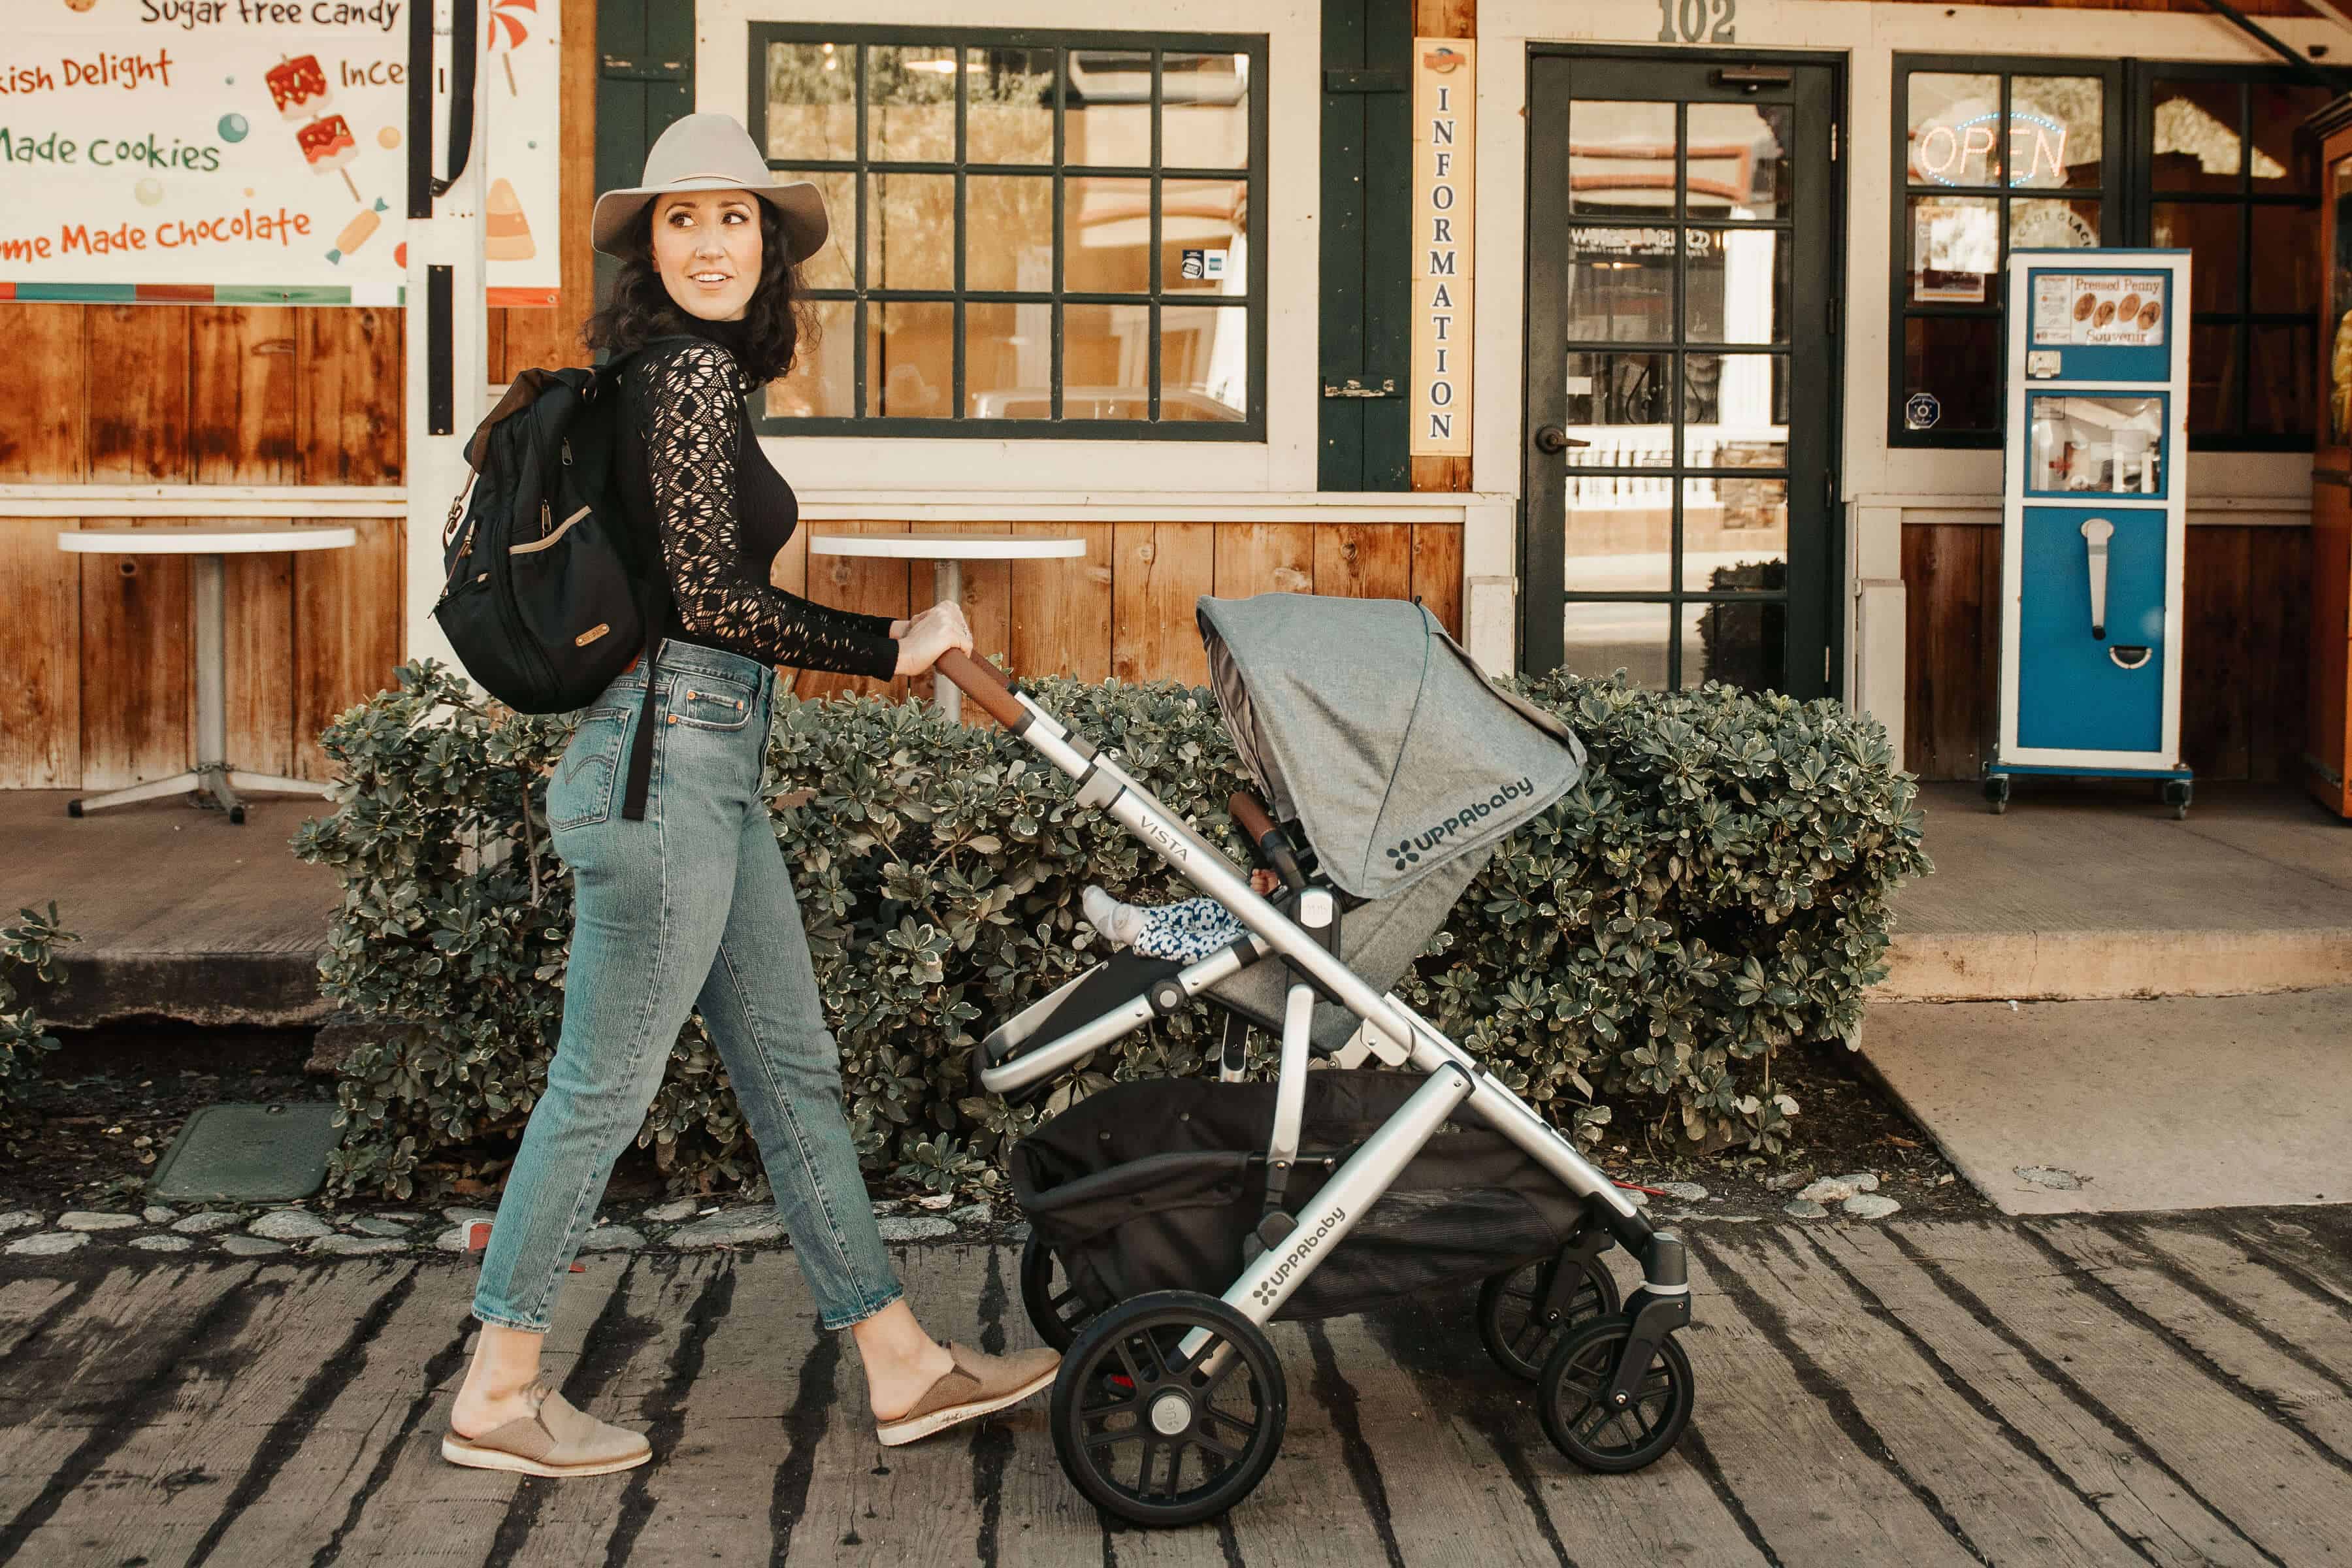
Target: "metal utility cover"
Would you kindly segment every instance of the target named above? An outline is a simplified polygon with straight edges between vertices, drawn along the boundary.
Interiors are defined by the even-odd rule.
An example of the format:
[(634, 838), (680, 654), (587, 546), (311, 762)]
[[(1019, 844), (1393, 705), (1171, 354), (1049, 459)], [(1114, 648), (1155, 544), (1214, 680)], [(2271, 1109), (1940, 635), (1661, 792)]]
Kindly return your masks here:
[(205, 1106), (193, 1113), (169, 1149), (148, 1186), (148, 1194), (157, 1199), (253, 1202), (291, 1200), (315, 1194), (324, 1184), (329, 1155), (340, 1142), (341, 1131), (332, 1124), (338, 1108), (333, 1102), (291, 1102), (276, 1104), (232, 1103)]

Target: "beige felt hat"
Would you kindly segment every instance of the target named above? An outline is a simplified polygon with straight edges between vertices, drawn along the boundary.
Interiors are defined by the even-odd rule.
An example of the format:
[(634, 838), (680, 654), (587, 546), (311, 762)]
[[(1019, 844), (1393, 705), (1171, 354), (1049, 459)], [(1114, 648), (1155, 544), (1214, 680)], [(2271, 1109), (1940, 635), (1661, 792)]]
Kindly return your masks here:
[(599, 251), (617, 255), (621, 240), (659, 195), (741, 187), (775, 209), (788, 238), (793, 264), (805, 259), (822, 247), (829, 229), (821, 190), (806, 180), (777, 181), (741, 123), (728, 113), (704, 112), (686, 116), (669, 126), (648, 151), (639, 187), (606, 191), (597, 198), (592, 224), (592, 244)]

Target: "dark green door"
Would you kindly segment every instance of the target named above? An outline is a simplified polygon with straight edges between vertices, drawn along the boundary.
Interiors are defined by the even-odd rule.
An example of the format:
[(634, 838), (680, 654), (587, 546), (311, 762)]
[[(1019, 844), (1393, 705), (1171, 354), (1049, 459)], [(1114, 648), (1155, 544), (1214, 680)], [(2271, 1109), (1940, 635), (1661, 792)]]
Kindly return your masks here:
[(1537, 55), (1531, 64), (1522, 666), (1603, 675), (1622, 667), (1641, 684), (1671, 689), (1715, 679), (1809, 697), (1831, 691), (1832, 592), (1839, 568), (1834, 531), (1836, 196), (1832, 136), (1838, 97), (1834, 66), (1803, 61), (1581, 52)]
[[(595, 127), (595, 180), (598, 192), (638, 185), (646, 153), (664, 130), (694, 110), (695, 7), (692, 0), (599, 0), (597, 21), (599, 68)], [(608, 297), (614, 258), (600, 254), (595, 258), (598, 301)]]

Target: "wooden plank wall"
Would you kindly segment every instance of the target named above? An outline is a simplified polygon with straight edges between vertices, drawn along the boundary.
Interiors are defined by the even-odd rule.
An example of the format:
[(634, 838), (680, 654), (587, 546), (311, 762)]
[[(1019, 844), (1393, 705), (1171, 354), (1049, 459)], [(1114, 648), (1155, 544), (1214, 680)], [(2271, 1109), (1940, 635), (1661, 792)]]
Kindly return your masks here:
[[(966, 564), (965, 607), (981, 657), (1002, 657), (1016, 675), (1067, 674), (1089, 680), (1171, 679), (1205, 684), (1206, 665), (1193, 604), (1201, 595), (1236, 597), (1277, 591), (1370, 597), (1420, 598), (1454, 636), (1461, 636), (1462, 534), (1460, 523), (1227, 522), (1206, 520), (1184, 522), (970, 524), (968, 531), (1086, 539), (1088, 554), (1070, 560)], [(778, 561), (776, 584), (828, 604), (895, 618), (905, 617), (935, 602), (933, 567), (921, 563), (807, 554), (810, 534), (908, 532), (906, 522), (805, 522)], [(804, 697), (873, 687), (856, 679), (801, 671), (791, 688)], [(966, 707), (967, 722), (991, 722), (974, 707)]]
[[(2309, 602), (2310, 540), (2307, 530), (2290, 527), (2196, 526), (2187, 530), (2181, 731), (2183, 758), (2204, 779), (2272, 782), (2297, 777), (2305, 741)], [(2001, 532), (1996, 525), (1934, 524), (1903, 528), (1903, 573), (1907, 593), (1906, 767), (1926, 779), (1975, 779), (1991, 749), (1997, 724)]]
[[(0, 482), (393, 485), (402, 482), (404, 324), (399, 310), (0, 303), (0, 341), (8, 343), (16, 384), (0, 408)], [(106, 789), (181, 771), (194, 753), (189, 563), (175, 556), (74, 556), (56, 549), (58, 531), (130, 522), (94, 515), (79, 519), (0, 518), (0, 589), (15, 610), (0, 626), (0, 787)], [(333, 714), (386, 685), (398, 660), (404, 604), (403, 522), (362, 519), (356, 550), (233, 557), (227, 563), (228, 741), (232, 762), (253, 772), (325, 777), (315, 737)], [(593, 287), (585, 243), (566, 246), (562, 309), (491, 311), (488, 375), (494, 384), (530, 365), (583, 362), (577, 331)], [(584, 237), (593, 195), (595, 0), (564, 0), (562, 206), (567, 233)], [(197, 520), (148, 519), (132, 525), (164, 529)]]

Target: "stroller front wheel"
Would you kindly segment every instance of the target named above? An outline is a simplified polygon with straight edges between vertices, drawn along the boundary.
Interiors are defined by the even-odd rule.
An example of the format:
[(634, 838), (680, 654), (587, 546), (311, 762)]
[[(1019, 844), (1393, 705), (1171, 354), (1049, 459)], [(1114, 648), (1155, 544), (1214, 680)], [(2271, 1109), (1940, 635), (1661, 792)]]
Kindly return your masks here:
[(1482, 1285), (1477, 1300), (1477, 1321), (1481, 1338), (1494, 1362), (1506, 1372), (1528, 1383), (1538, 1380), (1549, 1353), (1561, 1334), (1592, 1319), (1616, 1314), (1622, 1305), (1617, 1285), (1604, 1266), (1561, 1254), (1489, 1277)]
[(1069, 1277), (1067, 1268), (1054, 1249), (1033, 1232), (1024, 1244), (1020, 1265), (1020, 1286), (1024, 1311), (1044, 1342), (1055, 1350), (1066, 1352), (1095, 1310)]
[[(1160, 1291), (1140, 1296), (1107, 1310), (1085, 1327), (1064, 1357), (1052, 1396), (1051, 1425), (1057, 1454), (1074, 1486), (1105, 1510), (1140, 1527), (1179, 1527), (1219, 1516), (1244, 1498), (1272, 1466), (1286, 1426), (1286, 1388), (1280, 1364), (1265, 1332), (1221, 1299), (1189, 1291)], [(1179, 1347), (1196, 1330), (1207, 1336), (1189, 1357)]]
[(1695, 1400), (1692, 1371), (1685, 1353), (1671, 1336), (1660, 1340), (1626, 1406), (1612, 1407), (1605, 1397), (1633, 1325), (1626, 1317), (1614, 1315), (1587, 1322), (1564, 1336), (1544, 1365), (1538, 1406), (1547, 1433), (1565, 1456), (1584, 1468), (1603, 1473), (1626, 1473), (1646, 1467), (1674, 1447), (1689, 1418)]

